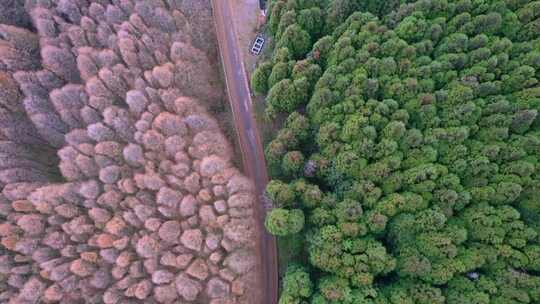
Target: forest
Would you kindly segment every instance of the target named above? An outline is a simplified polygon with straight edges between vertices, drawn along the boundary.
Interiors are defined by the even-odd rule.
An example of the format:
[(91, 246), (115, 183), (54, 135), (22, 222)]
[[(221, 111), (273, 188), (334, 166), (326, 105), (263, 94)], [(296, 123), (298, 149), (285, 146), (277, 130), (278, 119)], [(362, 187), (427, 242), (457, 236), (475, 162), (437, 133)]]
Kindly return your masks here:
[(283, 124), (265, 149), (271, 180), (264, 193), (274, 204), (265, 221), (266, 229), (277, 237), (280, 244), (295, 243), (295, 258), (288, 260), (281, 284), (280, 304), (507, 304), (540, 303), (540, 84), (540, 1), (520, 0), (429, 0), (412, 1), (340, 0), (271, 0), (269, 4), (267, 30), (273, 41), (272, 53), (252, 74), (251, 85), (256, 94), (265, 96), (265, 114), (269, 120), (282, 120)]

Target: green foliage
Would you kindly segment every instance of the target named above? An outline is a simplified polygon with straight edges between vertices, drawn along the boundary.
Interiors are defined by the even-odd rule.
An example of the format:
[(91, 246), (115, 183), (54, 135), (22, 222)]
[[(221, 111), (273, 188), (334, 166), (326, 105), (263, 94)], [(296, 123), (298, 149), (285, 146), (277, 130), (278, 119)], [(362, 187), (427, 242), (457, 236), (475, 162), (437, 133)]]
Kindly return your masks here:
[(290, 51), (288, 48), (282, 47), (284, 48), (275, 49), (273, 54), (272, 57), (272, 62), (274, 65), (282, 62), (285, 63), (291, 62), (289, 61), (292, 60), (292, 56)]
[(326, 277), (322, 279), (319, 285), (319, 289), (322, 294), (324, 298), (330, 301), (339, 301), (343, 300), (347, 298), (351, 292), (346, 279), (337, 277), (336, 275), (331, 277)]
[(268, 23), (271, 33), (275, 35), (278, 29), (279, 24), (282, 16), (286, 11), (287, 7), (286, 6), (286, 1), (268, 1), (270, 2), (269, 7), (268, 9), (270, 13)]
[(271, 180), (267, 185), (266, 189), (266, 193), (269, 199), (276, 205), (280, 207), (292, 207), (295, 200), (295, 193), (290, 185), (279, 180)]
[(269, 212), (265, 222), (265, 226), (269, 232), (277, 236), (285, 236), (297, 233), (301, 231), (304, 225), (305, 221), (304, 215), (302, 210), (296, 209), (287, 210), (287, 209), (276, 208)]
[(297, 80), (285, 79), (280, 81), (270, 89), (267, 98), (267, 104), (266, 115), (273, 118), (278, 112), (292, 112), (300, 105), (307, 100), (307, 95), (309, 92), (309, 84), (306, 77)]
[(322, 32), (324, 28), (324, 21), (322, 9), (317, 7), (311, 7), (313, 8), (305, 9), (299, 11), (297, 21), (300, 27), (304, 29), (309, 33), (311, 37), (318, 37)]
[(266, 94), (268, 91), (269, 85), (268, 87), (269, 78), (273, 69), (272, 63), (268, 62), (264, 62), (257, 67), (253, 73), (251, 77), (251, 85), (252, 89), (255, 93), (259, 95)]
[(326, 22), (328, 27), (328, 32), (330, 32), (330, 29), (336, 28), (339, 25), (344, 22), (347, 17), (355, 11), (355, 1), (345, 0), (336, 0), (332, 1), (331, 0), (328, 10)]
[(295, 58), (299, 58), (304, 55), (310, 50), (311, 46), (311, 38), (308, 32), (296, 24), (292, 24), (285, 29), (279, 40), (276, 45), (277, 48), (286, 48), (290, 50), (293, 57)]
[[(286, 208), (301, 208), (306, 215), (306, 228), (302, 232), (309, 261), (302, 271), (312, 278), (314, 288), (308, 300), (313, 304), (429, 304), (503, 304), (540, 303), (540, 173), (540, 22), (540, 5), (538, 1), (504, 0), (480, 1), (465, 0), (373, 1), (368, 0), (288, 1), (275, 1), (270, 24), (280, 36), (273, 60), (273, 84), (267, 98), (267, 113), (289, 113), (286, 123), (267, 147), (267, 158), (274, 177), (279, 178), (294, 194)], [(308, 302), (307, 298), (289, 292), (282, 295), (284, 303)], [(294, 43), (290, 37), (303, 37)]]
[(271, 70), (271, 72), (268, 77), (268, 87), (272, 87), (282, 80), (288, 78), (289, 72), (289, 67), (288, 63), (284, 62), (277, 62), (279, 63), (275, 64)]
[(385, 292), (388, 295), (389, 303), (396, 304), (400, 303), (423, 304), (445, 304), (445, 298), (439, 288), (431, 286), (427, 284), (418, 283), (408, 280), (403, 280), (400, 284), (386, 289)]
[(294, 265), (289, 265), (287, 271), (283, 279), (283, 294), (285, 294), (295, 298), (309, 298), (313, 291), (313, 284), (311, 280), (308, 272), (302, 267)]
[(282, 161), (282, 173), (286, 176), (296, 177), (302, 175), (305, 161), (303, 154), (299, 151), (290, 151), (285, 154)]
[(324, 199), (323, 193), (317, 185), (311, 184), (302, 179), (297, 180), (292, 184), (295, 190), (296, 194), (300, 201), (302, 207), (312, 209), (322, 204)]
[(355, 222), (359, 220), (363, 213), (363, 211), (360, 203), (357, 201), (349, 199), (346, 199), (341, 202), (337, 204), (335, 212), (337, 217), (338, 221), (347, 222)]
[(325, 36), (317, 41), (313, 46), (313, 58), (323, 66), (325, 66), (326, 62), (327, 59), (330, 53), (334, 46), (333, 36)]
[(285, 123), (285, 129), (292, 132), (295, 139), (300, 142), (304, 142), (307, 141), (310, 133), (309, 130), (310, 126), (308, 118), (297, 112), (293, 112), (287, 119)]

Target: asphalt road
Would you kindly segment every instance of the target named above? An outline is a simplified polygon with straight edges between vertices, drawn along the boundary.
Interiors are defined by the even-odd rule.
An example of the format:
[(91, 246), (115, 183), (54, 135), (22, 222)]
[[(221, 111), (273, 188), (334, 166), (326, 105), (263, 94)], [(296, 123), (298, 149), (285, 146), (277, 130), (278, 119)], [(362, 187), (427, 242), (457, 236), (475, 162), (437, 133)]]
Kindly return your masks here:
[[(254, 181), (258, 196), (261, 196), (268, 182), (268, 177), (260, 135), (253, 115), (251, 94), (242, 58), (240, 51), (232, 17), (232, 11), (229, 0), (212, 0), (214, 19), (221, 57), (229, 99), (234, 118), (236, 131), (240, 145), (245, 173)], [(261, 304), (278, 304), (278, 267), (276, 241), (274, 237), (266, 232), (263, 224), (266, 210), (261, 199), (254, 210), (260, 234), (259, 241), (259, 256), (261, 260), (261, 279), (262, 295)]]

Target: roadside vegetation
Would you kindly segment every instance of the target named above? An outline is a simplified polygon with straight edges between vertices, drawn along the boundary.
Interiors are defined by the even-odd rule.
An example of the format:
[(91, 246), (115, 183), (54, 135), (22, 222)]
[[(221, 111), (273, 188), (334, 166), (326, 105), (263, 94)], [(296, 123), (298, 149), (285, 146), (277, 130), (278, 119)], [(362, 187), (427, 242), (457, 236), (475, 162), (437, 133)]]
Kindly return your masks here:
[(279, 304), (443, 304), (515, 304), (540, 302), (540, 120), (540, 1), (510, 0), (424, 0), (418, 1), (274, 0), (269, 3), (268, 30), (276, 42), (271, 60), (261, 63), (252, 76), (252, 87), (257, 94), (266, 96), (266, 115), (270, 118), (285, 114), (288, 118), (265, 150), (272, 179), (265, 193), (275, 206), (266, 219), (266, 228), (285, 244), (294, 244), (296, 260), (287, 260)]

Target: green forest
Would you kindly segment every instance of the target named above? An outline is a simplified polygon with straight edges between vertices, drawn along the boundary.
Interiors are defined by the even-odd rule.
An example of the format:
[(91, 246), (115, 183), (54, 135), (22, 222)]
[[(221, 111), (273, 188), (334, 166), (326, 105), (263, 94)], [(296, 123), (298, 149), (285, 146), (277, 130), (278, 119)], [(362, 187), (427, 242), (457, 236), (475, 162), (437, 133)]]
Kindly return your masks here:
[(266, 230), (277, 236), (280, 244), (295, 244), (279, 250), (296, 250), (281, 280), (280, 304), (505, 304), (540, 303), (540, 82), (540, 1), (520, 0), (422, 0), (418, 1), (338, 0), (269, 0), (267, 31), (273, 42), (272, 54), (252, 73), (251, 85), (256, 94), (265, 96), (265, 115), (270, 119), (283, 118), (282, 126), (265, 148), (271, 180), (265, 194), (274, 204), (265, 221)]

